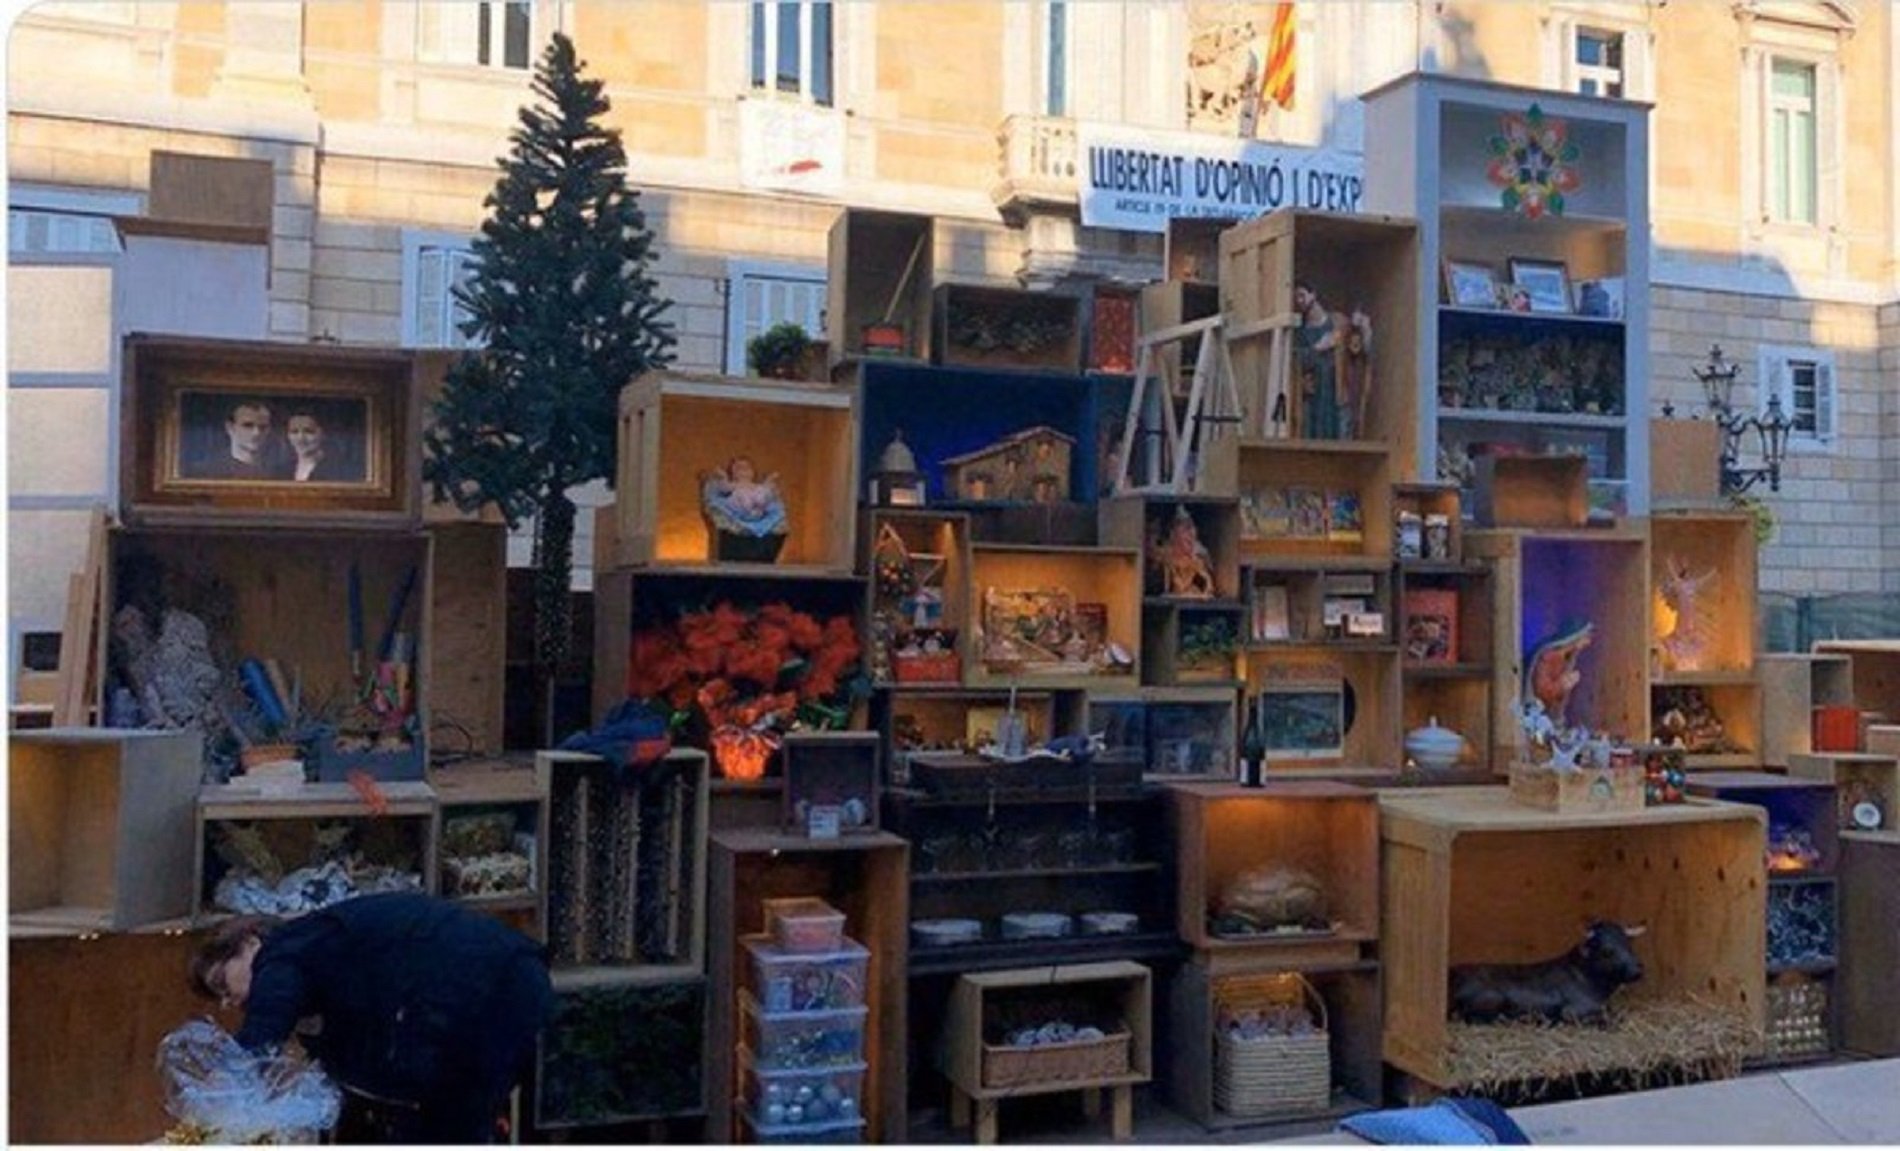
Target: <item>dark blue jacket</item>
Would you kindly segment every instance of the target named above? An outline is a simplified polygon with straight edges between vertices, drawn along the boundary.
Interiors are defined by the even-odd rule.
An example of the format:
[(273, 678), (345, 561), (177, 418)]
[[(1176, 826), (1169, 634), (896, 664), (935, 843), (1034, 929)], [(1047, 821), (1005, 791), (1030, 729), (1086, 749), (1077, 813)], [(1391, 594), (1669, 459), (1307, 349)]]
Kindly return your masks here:
[(305, 1043), (336, 1079), (376, 1095), (425, 1103), (452, 1089), (457, 1081), (482, 1074), (487, 1052), (516, 1049), (533, 1037), (498, 1033), (501, 1026), (519, 1030), (524, 1016), (544, 1023), (552, 1002), (543, 964), (537, 978), (522, 979), (522, 969), (541, 965), (541, 949), (533, 940), (500, 922), (447, 901), (420, 894), (384, 894), (354, 898), (272, 928), (255, 957), (239, 1043), (255, 1051), (286, 1042), (301, 1017), (321, 1016), (321, 1035)]

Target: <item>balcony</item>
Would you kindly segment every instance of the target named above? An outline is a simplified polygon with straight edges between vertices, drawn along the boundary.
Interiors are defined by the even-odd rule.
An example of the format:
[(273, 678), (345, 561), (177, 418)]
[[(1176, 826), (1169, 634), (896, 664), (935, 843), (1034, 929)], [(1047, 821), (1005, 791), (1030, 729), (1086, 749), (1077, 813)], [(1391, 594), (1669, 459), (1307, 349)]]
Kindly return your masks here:
[(1018, 224), (1025, 216), (1050, 209), (1074, 211), (1078, 203), (1078, 178), (1081, 159), (1075, 120), (1035, 115), (1012, 115), (1005, 119), (999, 132), (1000, 154), (1000, 179), (990, 192), (1004, 218)]

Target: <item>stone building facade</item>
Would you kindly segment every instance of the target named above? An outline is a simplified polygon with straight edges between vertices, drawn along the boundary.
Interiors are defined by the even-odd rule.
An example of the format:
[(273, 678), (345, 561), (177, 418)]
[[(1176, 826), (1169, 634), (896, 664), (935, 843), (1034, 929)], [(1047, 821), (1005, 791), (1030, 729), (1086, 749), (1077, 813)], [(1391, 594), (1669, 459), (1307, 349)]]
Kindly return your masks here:
[[(826, 231), (841, 205), (882, 207), (938, 216), (937, 275), (958, 280), (1047, 286), (1101, 278), (1140, 281), (1160, 275), (1159, 238), (1078, 224), (1077, 126), (1092, 123), (1168, 141), (1237, 134), (1247, 52), (1277, 17), (1277, 4), (1046, 0), (881, 3), (529, 0), (172, 3), (81, 0), (38, 5), (17, 18), (8, 40), (10, 635), (58, 628), (90, 505), (115, 497), (118, 338), (136, 329), (421, 348), (455, 340), (448, 295), (542, 43), (557, 27), (570, 34), (611, 100), (659, 243), (661, 288), (674, 299), (681, 368), (739, 371), (745, 335), (778, 318), (821, 324)], [(1789, 0), (1441, 0), (1303, 0), (1292, 7), (1299, 47), (1293, 107), (1258, 111), (1257, 138), (1364, 158), (1359, 93), (1415, 68), (1652, 101), (1652, 396), (1691, 408), (1699, 392), (1690, 371), (1717, 341), (1744, 365), (1742, 399), (1754, 401), (1765, 373), (1797, 403), (1804, 423), (1773, 504), (1781, 529), (1764, 553), (1764, 589), (1799, 594), (1900, 591), (1900, 24), (1884, 3)], [(127, 254), (110, 221), (146, 212), (153, 151), (268, 159), (276, 181), (268, 244), (250, 251), (187, 242), (158, 266)], [(787, 140), (824, 161), (809, 179), (785, 174)]]

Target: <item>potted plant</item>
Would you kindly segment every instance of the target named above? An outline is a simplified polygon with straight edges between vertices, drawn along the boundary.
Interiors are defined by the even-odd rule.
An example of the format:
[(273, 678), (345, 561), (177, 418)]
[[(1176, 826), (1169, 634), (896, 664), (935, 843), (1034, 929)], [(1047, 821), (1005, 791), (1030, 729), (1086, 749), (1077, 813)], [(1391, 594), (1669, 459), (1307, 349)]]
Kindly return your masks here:
[(812, 342), (801, 325), (789, 320), (774, 325), (747, 342), (747, 360), (749, 368), (758, 375), (783, 379), (801, 379), (801, 361)]

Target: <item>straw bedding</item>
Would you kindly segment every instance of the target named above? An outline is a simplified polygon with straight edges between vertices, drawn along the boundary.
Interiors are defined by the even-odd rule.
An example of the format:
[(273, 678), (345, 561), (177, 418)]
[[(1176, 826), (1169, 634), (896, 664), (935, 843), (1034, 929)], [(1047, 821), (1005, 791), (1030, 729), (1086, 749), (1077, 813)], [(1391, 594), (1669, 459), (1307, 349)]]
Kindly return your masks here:
[(1626, 1089), (1739, 1075), (1744, 1057), (1761, 1050), (1762, 1035), (1737, 1008), (1688, 999), (1622, 1001), (1611, 1006), (1609, 1026), (1603, 1028), (1524, 1021), (1483, 1024), (1450, 1022), (1447, 1067), (1453, 1088), (1494, 1094), (1509, 1086), (1534, 1096), (1566, 1084), (1580, 1091), (1586, 1079)]

